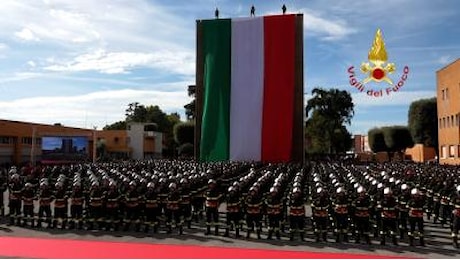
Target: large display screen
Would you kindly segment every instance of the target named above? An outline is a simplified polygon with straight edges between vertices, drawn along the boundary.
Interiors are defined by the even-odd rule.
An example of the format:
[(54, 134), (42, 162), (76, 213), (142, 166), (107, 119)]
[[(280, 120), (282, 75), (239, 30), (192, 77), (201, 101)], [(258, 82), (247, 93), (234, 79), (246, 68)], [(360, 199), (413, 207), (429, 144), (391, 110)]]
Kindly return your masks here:
[(88, 159), (88, 137), (79, 137), (71, 136), (73, 137), (57, 136), (47, 136), (42, 138), (42, 161), (80, 161)]

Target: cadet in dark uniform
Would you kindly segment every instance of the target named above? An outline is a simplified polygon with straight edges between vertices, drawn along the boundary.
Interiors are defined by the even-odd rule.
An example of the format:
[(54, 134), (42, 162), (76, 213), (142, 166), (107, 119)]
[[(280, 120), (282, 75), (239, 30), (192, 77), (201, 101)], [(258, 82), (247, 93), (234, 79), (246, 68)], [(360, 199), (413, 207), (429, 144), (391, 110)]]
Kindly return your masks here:
[(59, 224), (61, 227), (61, 229), (64, 229), (66, 225), (67, 219), (67, 215), (68, 203), (67, 205), (68, 198), (67, 194), (62, 182), (57, 182), (55, 186), (56, 190), (54, 198), (54, 217), (52, 227), (56, 229)]
[(360, 243), (361, 236), (364, 237), (367, 244), (371, 244), (370, 237), (370, 214), (369, 210), (371, 206), (371, 200), (364, 187), (361, 186), (357, 188), (358, 196), (353, 203), (355, 220), (356, 226), (355, 233), (356, 243)]
[(317, 194), (312, 203), (312, 207), (314, 231), (316, 239), (316, 242), (320, 242), (320, 236), (324, 240), (322, 241), (327, 242), (328, 223), (330, 206), (331, 203), (327, 194), (326, 190), (321, 187), (317, 187), (316, 194)]
[(157, 234), (158, 228), (158, 218), (161, 212), (159, 211), (161, 210), (159, 206), (158, 200), (158, 196), (156, 188), (154, 183), (152, 182), (151, 182), (147, 184), (147, 191), (145, 195), (144, 194), (145, 208), (146, 226), (144, 231), (147, 233), (149, 232), (149, 228), (153, 228), (153, 232)]
[(270, 189), (270, 193), (269, 196), (266, 201), (266, 210), (268, 218), (268, 235), (267, 239), (272, 239), (272, 236), (274, 232), (275, 234), (277, 239), (281, 239), (280, 232), (280, 223), (282, 219), (282, 210), (283, 208), (281, 199), (277, 188), (273, 187)]
[(20, 225), (21, 219), (21, 213), (22, 203), (21, 199), (24, 186), (23, 185), (20, 178), (19, 174), (15, 173), (10, 177), (9, 192), (9, 198), (10, 220), (10, 225), (16, 225), (14, 224)]
[(433, 223), (436, 224), (440, 217), (441, 201), (441, 196), (442, 182), (441, 182), (438, 180), (434, 182), (433, 186), (433, 211), (432, 215), (433, 219)]
[(182, 235), (183, 233), (183, 224), (181, 218), (180, 201), (181, 197), (180, 193), (177, 189), (177, 187), (176, 183), (170, 183), (169, 186), (170, 192), (169, 192), (167, 200), (166, 215), (167, 220), (166, 221), (167, 233), (171, 233), (172, 232), (172, 228), (174, 228), (178, 227), (179, 229), (179, 234)]
[(31, 222), (31, 227), (34, 227), (34, 200), (36, 199), (36, 195), (31, 183), (25, 183), (25, 188), (22, 194), (23, 206), (23, 211), (24, 215), (23, 224), (26, 227), (29, 221)]
[(237, 239), (240, 235), (241, 223), (242, 212), (241, 203), (241, 198), (237, 186), (230, 186), (228, 190), (228, 194), (226, 204), (227, 213), (226, 214), (226, 227), (225, 234), (224, 236), (228, 237), (230, 229), (233, 225), (236, 231), (236, 237)]
[(250, 235), (256, 228), (257, 238), (261, 240), (262, 222), (262, 199), (260, 195), (257, 187), (254, 186), (250, 188), (249, 193), (245, 201), (246, 212), (246, 216), (247, 230), (246, 238), (250, 238)]
[(51, 220), (52, 216), (51, 215), (51, 202), (53, 198), (53, 194), (49, 187), (48, 183), (46, 180), (42, 180), (40, 184), (39, 199), (39, 211), (38, 216), (37, 227), (40, 228), (42, 227), (42, 222), (45, 221), (47, 222), (47, 228), (51, 228)]
[[(414, 237), (418, 236), (420, 240), (420, 245), (425, 247), (424, 238), (424, 224), (423, 215), (424, 211), (423, 206), (424, 206), (424, 202), (419, 189), (415, 188), (411, 190), (411, 198), (408, 204), (409, 208), (409, 216), (410, 230), (408, 234), (409, 238), (409, 246), (413, 246)], [(417, 225), (418, 232), (416, 234), (415, 229)]]
[(181, 222), (187, 224), (187, 228), (190, 229), (191, 227), (192, 214), (191, 199), (191, 193), (190, 186), (189, 182), (187, 178), (182, 178), (180, 182), (180, 209), (181, 213), (180, 214), (182, 219)]
[(109, 183), (109, 190), (105, 193), (103, 197), (105, 208), (105, 228), (108, 232), (112, 227), (116, 231), (118, 231), (120, 223), (120, 218), (119, 220), (120, 213), (120, 209), (121, 195), (115, 182), (111, 181)]
[(211, 231), (210, 232), (212, 224), (215, 228), (215, 235), (218, 235), (218, 231), (219, 229), (218, 225), (219, 221), (219, 213), (218, 211), (222, 194), (220, 194), (219, 190), (218, 190), (216, 181), (212, 179), (208, 180), (208, 185), (209, 189), (206, 193), (206, 203), (205, 201), (206, 209), (206, 231), (205, 235), (209, 235)]
[(140, 196), (136, 187), (136, 185), (135, 181), (131, 181), (129, 184), (129, 188), (126, 195), (125, 196), (125, 203), (126, 217), (124, 221), (125, 223), (124, 231), (128, 231), (130, 229), (130, 225), (133, 224), (135, 225), (135, 229), (138, 233), (140, 231), (139, 208), (139, 204)]
[(393, 244), (397, 245), (397, 239), (396, 235), (397, 229), (397, 208), (396, 210), (397, 203), (396, 199), (393, 194), (390, 188), (384, 188), (384, 197), (380, 202), (378, 206), (381, 212), (381, 217), (382, 221), (380, 234), (381, 236), (381, 245), (385, 245), (387, 235), (392, 236)]
[(345, 192), (345, 188), (339, 187), (336, 191), (336, 198), (333, 204), (334, 210), (335, 224), (336, 242), (339, 243), (343, 240), (343, 241), (348, 242), (348, 230), (349, 222), (348, 224), (349, 214), (349, 207), (350, 207), (348, 199)]
[(409, 215), (409, 208), (408, 203), (411, 199), (410, 190), (409, 186), (406, 184), (402, 184), (401, 189), (401, 195), (399, 196), (398, 203), (399, 221), (399, 225), (400, 239), (404, 239), (404, 234), (406, 234), (408, 229), (407, 228), (407, 223)]
[(453, 192), (453, 188), (452, 183), (444, 183), (444, 187), (441, 191), (440, 196), (441, 194), (441, 205), (440, 209), (441, 215), (440, 219), (442, 228), (449, 220), (450, 220), (452, 211), (450, 203), (450, 199)]
[(289, 217), (290, 227), (289, 231), (290, 235), (290, 240), (293, 241), (296, 230), (299, 234), (301, 241), (304, 241), (305, 215), (305, 208), (304, 204), (305, 202), (300, 187), (294, 187), (289, 201)]
[(0, 169), (0, 215), (2, 218), (5, 214), (5, 206), (4, 202), (5, 198), (5, 193), (8, 187), (8, 180), (6, 172)]
[(74, 182), (72, 191), (70, 197), (70, 201), (71, 205), (70, 208), (71, 214), (70, 229), (79, 228), (77, 229), (82, 229), (83, 227), (83, 204), (85, 200), (85, 197), (83, 191), (81, 187), (81, 183), (77, 181), (78, 182)]
[(103, 214), (103, 192), (101, 188), (100, 187), (98, 182), (94, 182), (91, 184), (91, 188), (89, 196), (88, 217), (87, 222), (89, 231), (94, 229), (94, 224), (96, 223), (98, 224), (98, 228), (101, 229), (102, 228)]
[(453, 240), (454, 247), (459, 248), (458, 240), (459, 236), (460, 224), (460, 185), (456, 186), (456, 191), (452, 199), (452, 203), (454, 208), (453, 212), (452, 231), (451, 235)]

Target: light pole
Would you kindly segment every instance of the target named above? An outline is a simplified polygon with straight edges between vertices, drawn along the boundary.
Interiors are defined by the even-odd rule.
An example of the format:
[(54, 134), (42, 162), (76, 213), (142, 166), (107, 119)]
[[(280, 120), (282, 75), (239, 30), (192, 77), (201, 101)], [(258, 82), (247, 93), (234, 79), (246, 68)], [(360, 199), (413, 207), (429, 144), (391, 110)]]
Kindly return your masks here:
[(96, 145), (97, 139), (96, 134), (97, 126), (94, 126), (93, 129), (93, 154), (92, 158), (93, 164), (96, 163)]

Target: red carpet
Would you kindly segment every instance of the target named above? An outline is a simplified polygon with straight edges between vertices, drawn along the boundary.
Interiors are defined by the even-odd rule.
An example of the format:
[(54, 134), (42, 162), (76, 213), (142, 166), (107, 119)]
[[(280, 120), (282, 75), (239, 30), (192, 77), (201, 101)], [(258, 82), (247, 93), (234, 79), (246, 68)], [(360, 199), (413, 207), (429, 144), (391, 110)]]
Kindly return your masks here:
[(6, 237), (0, 237), (0, 256), (7, 257), (38, 258), (60, 258), (64, 259), (87, 258), (93, 258), (97, 259), (106, 258), (119, 259), (136, 258), (140, 259), (151, 258), (191, 258), (220, 259), (224, 258), (269, 259), (292, 258), (290, 259), (307, 258), (326, 258), (330, 259), (339, 258), (345, 259), (370, 258), (390, 258), (387, 256), (371, 255), (336, 253), (324, 253), (301, 251), (270, 250), (238, 248), (214, 247), (182, 245), (147, 244), (78, 240), (39, 239), (35, 238)]

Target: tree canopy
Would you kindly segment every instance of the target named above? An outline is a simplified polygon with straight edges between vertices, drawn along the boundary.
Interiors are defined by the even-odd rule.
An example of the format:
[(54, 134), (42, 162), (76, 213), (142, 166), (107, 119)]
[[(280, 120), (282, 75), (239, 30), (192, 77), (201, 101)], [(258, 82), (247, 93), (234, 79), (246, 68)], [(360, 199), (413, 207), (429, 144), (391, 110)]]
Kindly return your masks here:
[(414, 143), (411, 136), (409, 129), (405, 126), (385, 126), (387, 127), (375, 128), (369, 130), (368, 135), (369, 145), (372, 151), (376, 153), (379, 152), (387, 152), (390, 159), (392, 158), (394, 153), (402, 154), (407, 148), (413, 147)]
[(308, 118), (306, 124), (306, 135), (312, 144), (308, 152), (317, 153), (341, 153), (345, 152), (351, 147), (352, 143), (351, 135), (346, 128), (345, 124), (350, 124), (354, 113), (354, 105), (350, 93), (344, 90), (332, 89), (327, 90), (322, 88), (313, 88), (312, 93), (313, 97), (307, 101), (306, 112)]
[(387, 147), (385, 141), (383, 130), (380, 128), (374, 128), (369, 130), (368, 135), (368, 140), (369, 146), (374, 153), (382, 152), (386, 152), (387, 151)]
[(412, 102), (409, 109), (408, 116), (408, 126), (413, 139), (415, 143), (423, 144), (428, 147), (434, 147), (437, 152), (438, 150), (438, 133), (437, 110), (437, 103), (436, 98), (431, 98), (429, 99), (422, 99)]

